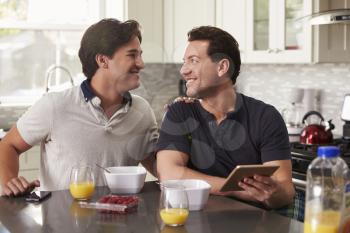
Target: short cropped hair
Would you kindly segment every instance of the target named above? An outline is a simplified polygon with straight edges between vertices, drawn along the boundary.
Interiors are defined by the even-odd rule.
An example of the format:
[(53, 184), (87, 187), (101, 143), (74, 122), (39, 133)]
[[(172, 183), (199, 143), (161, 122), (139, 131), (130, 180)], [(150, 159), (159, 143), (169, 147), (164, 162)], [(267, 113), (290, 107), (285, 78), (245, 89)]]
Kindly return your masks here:
[(204, 40), (208, 40), (209, 44), (207, 52), (213, 62), (217, 62), (225, 58), (229, 60), (230, 62), (229, 74), (233, 84), (235, 84), (238, 76), (240, 72), (241, 61), (238, 42), (234, 38), (234, 37), (227, 32), (219, 28), (211, 26), (200, 26), (202, 27), (197, 27), (188, 32), (187, 37), (188, 35), (188, 41)]

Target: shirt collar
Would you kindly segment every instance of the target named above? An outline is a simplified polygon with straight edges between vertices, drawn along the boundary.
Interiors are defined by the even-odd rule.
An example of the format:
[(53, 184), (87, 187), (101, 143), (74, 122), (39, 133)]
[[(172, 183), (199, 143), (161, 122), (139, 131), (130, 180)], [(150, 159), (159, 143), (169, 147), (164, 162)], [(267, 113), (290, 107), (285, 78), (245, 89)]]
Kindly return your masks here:
[(90, 85), (90, 81), (88, 80), (84, 80), (81, 84), (81, 89), (83, 93), (85, 101), (87, 102), (91, 100), (92, 98), (96, 96), (93, 92)]
[[(241, 93), (236, 92), (236, 99), (235, 108), (234, 110), (227, 113), (227, 118), (231, 118), (233, 117), (239, 112), (243, 105), (243, 98)], [(199, 104), (201, 113), (206, 119), (210, 119), (214, 118), (214, 116), (203, 108), (200, 103), (199, 100), (197, 103)]]
[(241, 94), (237, 92), (236, 93), (236, 101), (234, 111), (229, 112), (227, 115), (228, 118), (232, 117), (239, 112), (243, 105), (243, 99), (242, 94)]
[[(81, 84), (81, 89), (83, 93), (85, 101), (87, 102), (94, 98), (96, 96), (94, 92), (93, 92), (90, 84), (90, 80), (84, 80)], [(132, 104), (132, 97), (130, 93), (131, 92), (126, 92), (125, 94), (124, 92), (122, 104), (127, 104), (128, 102), (130, 107)]]

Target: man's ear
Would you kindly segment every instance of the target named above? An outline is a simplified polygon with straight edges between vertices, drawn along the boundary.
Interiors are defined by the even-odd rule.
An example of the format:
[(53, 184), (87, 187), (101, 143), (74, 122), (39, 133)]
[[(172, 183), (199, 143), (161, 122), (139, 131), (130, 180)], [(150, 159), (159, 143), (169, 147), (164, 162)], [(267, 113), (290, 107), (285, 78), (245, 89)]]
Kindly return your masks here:
[(218, 76), (221, 77), (228, 73), (230, 64), (229, 60), (225, 58), (225, 59), (220, 60), (218, 63)]
[(104, 69), (108, 68), (108, 57), (106, 55), (98, 54), (95, 57), (95, 59), (97, 63), (100, 68), (106, 68)]

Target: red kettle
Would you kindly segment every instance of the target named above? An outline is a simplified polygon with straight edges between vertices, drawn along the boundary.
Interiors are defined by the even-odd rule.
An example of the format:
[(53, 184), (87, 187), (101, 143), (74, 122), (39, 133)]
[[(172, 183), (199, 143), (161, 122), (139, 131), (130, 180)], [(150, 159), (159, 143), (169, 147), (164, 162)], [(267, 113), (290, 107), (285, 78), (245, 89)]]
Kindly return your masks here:
[[(332, 143), (333, 139), (333, 136), (331, 130), (334, 129), (334, 125), (332, 124), (330, 119), (328, 122), (325, 122), (323, 117), (319, 112), (315, 111), (308, 111), (304, 116), (302, 120), (302, 122), (305, 126), (302, 131), (301, 134), (300, 139), (300, 143), (310, 145), (315, 145), (328, 144)], [(316, 115), (321, 119), (320, 124), (312, 124), (308, 125), (306, 121), (307, 118), (312, 115)]]

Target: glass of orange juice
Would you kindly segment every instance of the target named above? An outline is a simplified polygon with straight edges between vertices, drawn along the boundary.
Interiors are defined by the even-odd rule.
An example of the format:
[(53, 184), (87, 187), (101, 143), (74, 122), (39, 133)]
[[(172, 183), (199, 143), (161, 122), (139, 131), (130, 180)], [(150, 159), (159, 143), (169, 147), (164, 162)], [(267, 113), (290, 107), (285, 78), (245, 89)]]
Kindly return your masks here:
[(179, 226), (184, 225), (188, 217), (189, 213), (189, 206), (187, 194), (184, 187), (180, 185), (174, 185), (170, 186), (161, 186), (161, 194), (159, 207), (160, 211), (160, 216), (164, 223), (169, 226)]
[(78, 200), (87, 200), (91, 198), (93, 194), (95, 186), (94, 177), (92, 169), (90, 166), (78, 166), (72, 168), (70, 176), (70, 192), (73, 197), (74, 198)]

